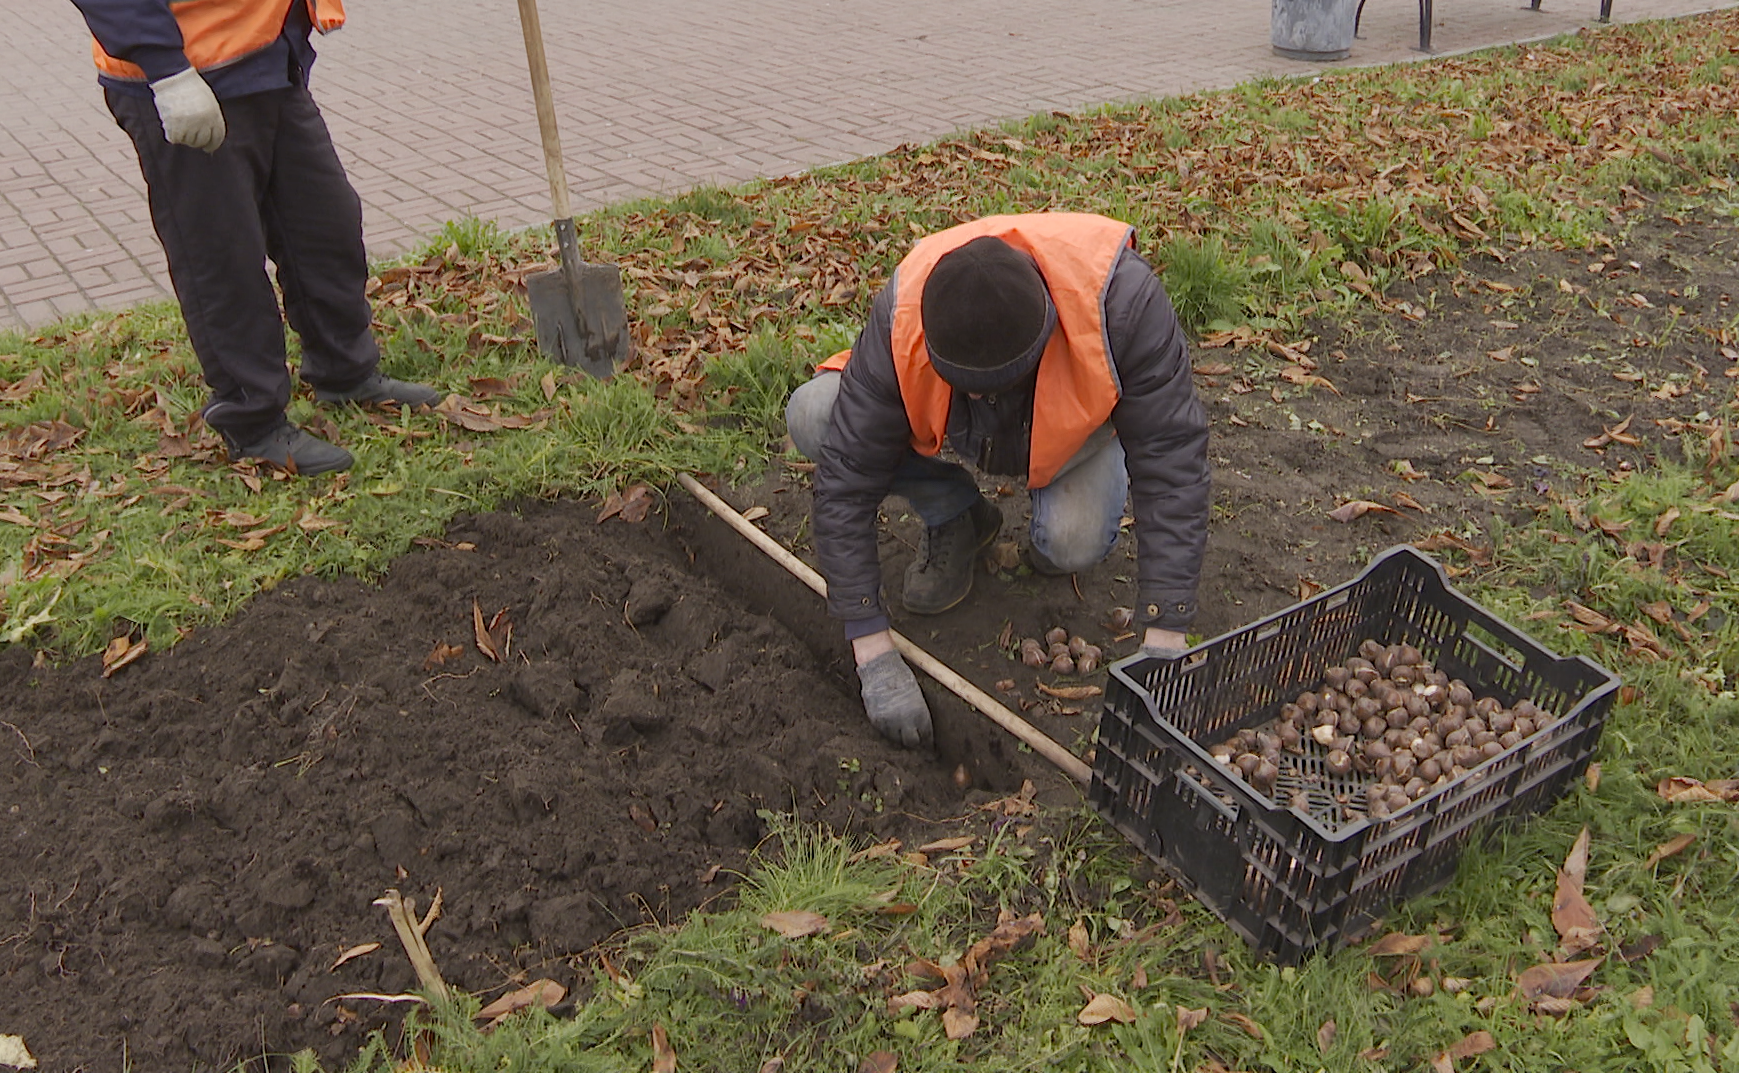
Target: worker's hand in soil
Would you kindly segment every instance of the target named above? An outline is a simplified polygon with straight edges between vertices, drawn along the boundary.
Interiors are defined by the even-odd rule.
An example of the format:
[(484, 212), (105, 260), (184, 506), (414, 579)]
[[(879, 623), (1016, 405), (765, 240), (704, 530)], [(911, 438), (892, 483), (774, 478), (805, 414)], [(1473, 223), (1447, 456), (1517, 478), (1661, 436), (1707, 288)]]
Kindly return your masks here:
[(872, 724), (886, 739), (909, 748), (928, 747), (932, 740), (932, 721), (926, 702), (913, 673), (899, 653), (891, 647), (891, 639), (889, 647), (858, 666), (863, 703)]
[(1148, 627), (1145, 632), (1141, 647), (1141, 654), (1150, 657), (1166, 659), (1177, 659), (1183, 655), (1188, 646), (1187, 639), (1184, 633), (1152, 627)]
[(226, 128), (221, 105), (208, 85), (196, 69), (190, 67), (178, 73), (150, 84), (167, 142), (187, 146), (210, 153), (215, 152), (224, 141)]

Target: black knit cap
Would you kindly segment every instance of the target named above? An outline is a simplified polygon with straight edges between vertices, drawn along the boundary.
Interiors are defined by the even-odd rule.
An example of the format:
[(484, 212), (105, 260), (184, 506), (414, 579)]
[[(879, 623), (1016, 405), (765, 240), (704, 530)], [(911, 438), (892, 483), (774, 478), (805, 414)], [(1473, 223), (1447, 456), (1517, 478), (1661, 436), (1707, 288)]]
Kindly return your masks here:
[(932, 366), (954, 388), (976, 393), (991, 393), (1013, 385), (1035, 368), (1057, 317), (1043, 278), (1032, 258), (997, 237), (985, 236), (973, 240), (939, 258), (925, 282), (921, 298), (921, 317)]

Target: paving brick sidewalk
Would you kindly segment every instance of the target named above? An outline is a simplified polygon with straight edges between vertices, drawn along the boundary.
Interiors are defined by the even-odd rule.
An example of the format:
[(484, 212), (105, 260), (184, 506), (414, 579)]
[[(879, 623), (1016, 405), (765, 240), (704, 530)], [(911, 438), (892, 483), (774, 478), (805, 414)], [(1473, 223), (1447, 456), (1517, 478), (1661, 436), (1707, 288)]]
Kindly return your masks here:
[[(1276, 58), (1269, 49), (1269, 0), (780, 0), (544, 0), (543, 16), (572, 190), (580, 208), (692, 187), (794, 172), (1037, 111), (1231, 85), (1258, 75), (1309, 72), (1313, 66)], [(401, 252), (448, 220), (470, 214), (518, 227), (548, 218), (548, 198), (514, 4), (506, 0), (366, 0), (351, 4), (351, 27), (324, 42), (314, 87), (364, 205), (368, 246), (377, 256)], [(136, 160), (100, 101), (82, 22), (69, 0), (6, 0), (7, 18), (0, 22), (0, 328), (32, 325), (93, 307), (111, 308), (168, 295), (165, 265), (149, 223)], [(1452, 52), (1573, 30), (1594, 21), (1598, 0), (1547, 0), (1545, 13), (1526, 10), (1515, 0), (1449, 0), (1436, 6), (1435, 46)], [(1373, 0), (1350, 63), (1415, 59), (1417, 7), (1406, 0)], [(1676, 16), (1727, 4), (1712, 0), (1616, 0), (1620, 20)]]

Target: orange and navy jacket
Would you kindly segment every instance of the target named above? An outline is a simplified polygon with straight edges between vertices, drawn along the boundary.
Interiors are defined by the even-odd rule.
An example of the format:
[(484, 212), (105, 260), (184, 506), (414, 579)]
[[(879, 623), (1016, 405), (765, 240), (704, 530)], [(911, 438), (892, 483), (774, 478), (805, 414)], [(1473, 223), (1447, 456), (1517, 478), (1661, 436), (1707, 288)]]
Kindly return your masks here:
[(93, 34), (92, 50), (102, 85), (125, 93), (146, 94), (148, 84), (192, 67), (200, 71), (220, 99), (305, 83), (314, 57), (309, 41), (309, 31), (330, 32), (344, 25), (343, 0), (74, 0)]
[[(913, 454), (935, 456), (946, 442), (965, 458), (983, 463), (989, 439), (1028, 435), (1011, 465), (991, 471), (1025, 477), (1029, 488), (1042, 489), (1097, 430), (1110, 423), (1124, 447), (1136, 522), (1140, 598), (1149, 623), (1176, 629), (1193, 620), (1209, 502), (1206, 418), (1193, 389), (1186, 342), (1162, 285), (1131, 245), (1132, 228), (1104, 216), (1056, 213), (990, 217), (937, 233), (919, 242), (872, 305), (870, 318), (851, 350), (824, 362), (821, 369), (843, 371), (831, 428), (816, 471), (813, 522), (816, 549), (829, 583), (829, 610), (857, 637), (884, 625), (874, 516), (898, 469)], [(923, 284), (940, 256), (984, 234), (999, 237), (1034, 257), (1057, 309), (1057, 328), (1043, 354), (1028, 410), (986, 407), (954, 392), (930, 366), (919, 314)], [(1009, 450), (994, 451), (1006, 464)]]

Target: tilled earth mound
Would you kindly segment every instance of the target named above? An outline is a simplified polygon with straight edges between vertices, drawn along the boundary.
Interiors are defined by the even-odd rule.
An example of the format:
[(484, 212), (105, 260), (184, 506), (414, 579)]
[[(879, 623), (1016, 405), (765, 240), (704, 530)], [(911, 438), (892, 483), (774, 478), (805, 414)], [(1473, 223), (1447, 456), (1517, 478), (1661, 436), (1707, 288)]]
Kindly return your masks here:
[[(627, 926), (672, 919), (726, 889), (766, 830), (759, 810), (794, 811), (842, 830), (886, 831), (959, 808), (948, 766), (898, 752), (876, 738), (844, 680), (775, 620), (750, 611), (687, 568), (691, 552), (658, 521), (598, 524), (581, 504), (529, 504), (522, 511), (462, 518), (440, 546), (401, 559), (378, 586), (301, 578), (254, 602), (240, 617), (103, 679), (94, 658), (63, 669), (33, 669), (20, 645), (0, 654), (0, 805), (9, 835), (0, 877), (0, 982), (7, 1032), (21, 1032), (44, 1069), (183, 1069), (311, 1046), (339, 1065), (383, 1018), (378, 1003), (330, 1001), (339, 993), (410, 991), (416, 980), (375, 899), (395, 887), (425, 906), (440, 888), (446, 907), (428, 937), (448, 981), (471, 991), (497, 989), (521, 969), (571, 985), (575, 972), (563, 958)], [(511, 647), (496, 664), (476, 645), (473, 600), (500, 648), (512, 623)], [(385, 946), (331, 971), (340, 951), (371, 940)]]

